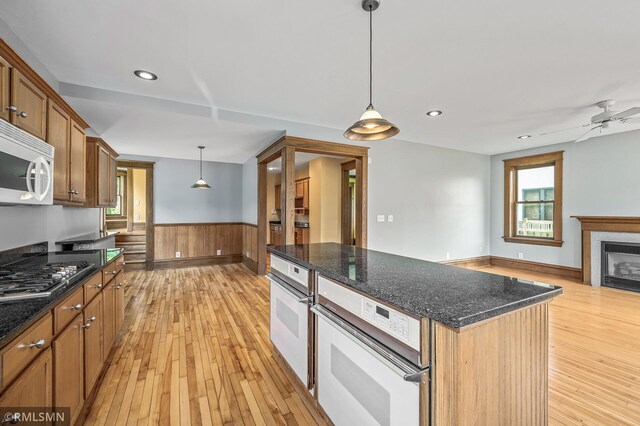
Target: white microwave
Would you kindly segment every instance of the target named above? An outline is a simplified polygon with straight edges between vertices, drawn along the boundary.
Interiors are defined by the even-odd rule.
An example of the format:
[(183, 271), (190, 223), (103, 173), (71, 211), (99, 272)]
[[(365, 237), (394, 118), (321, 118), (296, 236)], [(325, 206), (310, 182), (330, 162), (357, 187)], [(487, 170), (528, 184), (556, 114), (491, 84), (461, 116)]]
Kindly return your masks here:
[(35, 205), (53, 205), (53, 175), (54, 147), (14, 126), (5, 121), (0, 119), (0, 204), (16, 205), (20, 204)]

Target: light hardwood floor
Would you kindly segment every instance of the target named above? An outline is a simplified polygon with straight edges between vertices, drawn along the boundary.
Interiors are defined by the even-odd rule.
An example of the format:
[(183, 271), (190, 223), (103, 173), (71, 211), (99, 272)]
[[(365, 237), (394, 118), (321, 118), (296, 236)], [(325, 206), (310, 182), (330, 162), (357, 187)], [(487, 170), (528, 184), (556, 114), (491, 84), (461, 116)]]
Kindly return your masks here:
[[(241, 264), (148, 272), (126, 273), (127, 289), (126, 321), (115, 348), (113, 358), (86, 420), (86, 424), (323, 424), (319, 415), (307, 406), (275, 361), (269, 338), (269, 290), (265, 280), (257, 277)], [(557, 425), (639, 425), (640, 418), (640, 294), (603, 288), (599, 289), (556, 278), (504, 268), (484, 267), (475, 269), (562, 285), (566, 293), (552, 302), (550, 312), (550, 424)]]

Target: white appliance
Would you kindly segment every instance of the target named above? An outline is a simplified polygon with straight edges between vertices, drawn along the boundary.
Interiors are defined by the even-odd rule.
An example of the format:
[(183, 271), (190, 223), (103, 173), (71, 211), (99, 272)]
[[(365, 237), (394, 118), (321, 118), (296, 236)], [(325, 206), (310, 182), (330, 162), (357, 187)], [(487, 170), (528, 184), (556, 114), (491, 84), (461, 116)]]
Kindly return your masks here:
[(12, 204), (49, 205), (53, 204), (53, 173), (54, 147), (0, 119), (0, 204)]
[(335, 425), (418, 425), (420, 416), (420, 382), (428, 389), (428, 366), (420, 366), (420, 321), (323, 277), (319, 277), (317, 284), (317, 303), (311, 310), (317, 315), (317, 401)]
[(268, 277), (270, 281), (270, 337), (273, 344), (301, 381), (311, 391), (313, 387), (313, 379), (311, 358), (313, 354), (312, 347), (312, 338), (313, 334), (309, 311), (312, 295), (309, 284), (309, 271), (273, 255), (271, 255), (271, 273)]

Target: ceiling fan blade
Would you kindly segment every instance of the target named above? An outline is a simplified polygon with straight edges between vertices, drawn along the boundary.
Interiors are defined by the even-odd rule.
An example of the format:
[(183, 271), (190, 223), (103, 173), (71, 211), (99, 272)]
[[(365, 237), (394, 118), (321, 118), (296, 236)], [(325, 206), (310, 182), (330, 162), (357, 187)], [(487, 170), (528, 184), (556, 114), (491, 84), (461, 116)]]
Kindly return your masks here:
[(576, 143), (582, 142), (588, 139), (592, 136), (592, 132), (596, 130), (597, 129), (602, 129), (602, 126), (600, 125), (590, 129), (585, 133), (573, 142)]
[(622, 119), (633, 116), (639, 114), (640, 114), (640, 107), (634, 107), (622, 112), (615, 114), (609, 118), (612, 120), (617, 120)]
[(634, 124), (636, 123), (640, 124), (640, 117), (631, 117), (633, 118), (628, 118), (621, 120), (623, 124), (624, 123), (630, 123)]
[(540, 136), (548, 135), (551, 134), (561, 132), (575, 129), (587, 127), (591, 125), (591, 123), (590, 123), (579, 126), (576, 126), (574, 127), (557, 130), (543, 133), (540, 134)]

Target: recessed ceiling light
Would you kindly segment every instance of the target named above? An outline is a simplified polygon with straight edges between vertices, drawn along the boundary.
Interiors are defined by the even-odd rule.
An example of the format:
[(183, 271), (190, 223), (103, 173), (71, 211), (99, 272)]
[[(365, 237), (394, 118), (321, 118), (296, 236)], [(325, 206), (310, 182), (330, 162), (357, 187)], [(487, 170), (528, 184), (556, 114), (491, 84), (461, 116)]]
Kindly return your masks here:
[(443, 111), (439, 110), (433, 110), (426, 113), (427, 116), (434, 117), (439, 116), (443, 114)]
[(519, 138), (517, 139), (527, 139), (532, 137), (532, 135), (522, 135), (517, 137)]
[(158, 77), (153, 73), (149, 71), (143, 70), (137, 70), (133, 73), (138, 77), (145, 80), (157, 80)]

